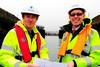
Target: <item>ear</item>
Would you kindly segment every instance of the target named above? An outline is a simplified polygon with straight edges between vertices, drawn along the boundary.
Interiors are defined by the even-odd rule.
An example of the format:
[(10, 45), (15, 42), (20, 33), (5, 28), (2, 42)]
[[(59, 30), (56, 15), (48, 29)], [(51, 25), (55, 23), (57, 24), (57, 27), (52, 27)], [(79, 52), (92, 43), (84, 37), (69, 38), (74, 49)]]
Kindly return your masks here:
[(85, 13), (83, 13), (84, 18), (85, 17)]
[(69, 20), (71, 17), (72, 16), (69, 16)]

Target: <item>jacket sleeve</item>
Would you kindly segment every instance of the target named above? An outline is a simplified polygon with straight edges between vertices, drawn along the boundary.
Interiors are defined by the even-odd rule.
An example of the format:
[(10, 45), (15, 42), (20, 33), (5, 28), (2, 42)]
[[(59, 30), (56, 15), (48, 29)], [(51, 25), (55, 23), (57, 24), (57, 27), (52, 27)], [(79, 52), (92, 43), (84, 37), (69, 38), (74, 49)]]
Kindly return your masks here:
[(4, 39), (3, 44), (2, 42), (2, 46), (0, 50), (0, 65), (4, 66), (5, 67), (26, 67), (26, 63), (22, 62), (19, 60), (15, 59), (15, 56), (17, 52), (16, 51), (16, 43), (17, 45), (16, 41), (17, 43), (16, 35), (15, 31), (13, 29), (9, 31)]
[(49, 55), (48, 49), (46, 45), (46, 43), (43, 37), (40, 35), (41, 40), (41, 44), (40, 53), (40, 57), (41, 59), (45, 59), (49, 60), (49, 56), (48, 53)]
[(77, 67), (97, 67), (97, 65), (100, 65), (100, 61), (99, 63), (100, 57), (100, 42), (98, 32), (96, 30), (92, 29), (91, 34), (89, 38), (90, 44), (88, 45), (91, 45), (90, 54), (90, 55), (85, 57), (74, 59), (74, 60), (76, 63)]

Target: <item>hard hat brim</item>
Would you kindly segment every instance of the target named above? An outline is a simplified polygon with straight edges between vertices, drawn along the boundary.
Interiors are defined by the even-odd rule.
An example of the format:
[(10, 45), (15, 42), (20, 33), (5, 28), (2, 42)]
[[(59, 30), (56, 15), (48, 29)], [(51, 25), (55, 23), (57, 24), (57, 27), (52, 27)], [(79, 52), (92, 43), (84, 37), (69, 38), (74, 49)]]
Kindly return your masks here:
[(20, 13), (23, 14), (30, 14), (40, 16), (38, 13), (31, 12), (25, 11)]
[(74, 8), (70, 10), (69, 10), (68, 14), (69, 14), (74, 10), (80, 10), (84, 13), (85, 13), (85, 9), (83, 8)]

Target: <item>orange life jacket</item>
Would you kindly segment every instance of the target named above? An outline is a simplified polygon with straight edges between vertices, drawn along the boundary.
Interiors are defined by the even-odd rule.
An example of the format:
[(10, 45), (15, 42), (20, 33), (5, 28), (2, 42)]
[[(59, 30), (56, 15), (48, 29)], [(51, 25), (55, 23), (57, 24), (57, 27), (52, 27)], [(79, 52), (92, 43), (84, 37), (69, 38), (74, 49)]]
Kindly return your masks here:
[[(29, 48), (27, 39), (25, 34), (23, 30), (20, 26), (16, 25), (15, 27), (18, 40), (20, 48), (22, 53), (22, 57), (25, 63), (26, 61), (26, 63), (29, 62), (32, 58), (32, 56), (31, 56)], [(37, 40), (36, 38), (37, 48), (38, 54), (37, 54), (39, 58), (40, 56), (40, 51), (41, 41), (39, 33), (37, 33)]]
[(64, 56), (66, 52), (66, 49), (68, 45), (67, 44), (69, 43), (69, 39), (70, 33), (66, 32), (65, 35), (64, 41), (63, 39), (62, 42), (58, 52), (58, 58), (60, 58), (60, 56)]
[[(77, 40), (74, 47), (73, 48), (71, 52), (73, 54), (80, 56), (83, 49), (84, 49), (86, 41), (87, 41), (88, 36), (90, 33), (91, 29), (91, 26), (92, 25), (88, 24), (84, 27), (86, 28), (82, 28), (84, 29), (80, 32)], [(59, 49), (58, 54), (58, 58), (60, 56), (64, 56), (69, 42), (69, 39), (70, 33), (67, 32), (66, 35), (66, 40), (62, 41), (61, 46)]]

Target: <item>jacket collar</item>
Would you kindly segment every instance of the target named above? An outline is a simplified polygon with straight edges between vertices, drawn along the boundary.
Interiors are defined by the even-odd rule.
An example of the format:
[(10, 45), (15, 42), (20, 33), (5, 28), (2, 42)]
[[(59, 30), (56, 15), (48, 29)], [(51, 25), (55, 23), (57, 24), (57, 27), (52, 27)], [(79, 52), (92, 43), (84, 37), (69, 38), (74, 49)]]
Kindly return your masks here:
[[(65, 30), (66, 31), (70, 33), (72, 33), (72, 24), (71, 23), (63, 26)], [(84, 27), (82, 23), (80, 27), (76, 32), (80, 32), (83, 28)]]
[(71, 41), (76, 35), (80, 34), (79, 33), (83, 28), (84, 27), (82, 23), (80, 27), (77, 31), (76, 30), (73, 34), (72, 29), (72, 24), (71, 23), (63, 26), (66, 32), (72, 33), (73, 37), (72, 35)]
[[(28, 31), (25, 26), (24, 26), (22, 21), (19, 21), (15, 24), (21, 27), (25, 32)], [(37, 33), (38, 31), (35, 25), (33, 28), (34, 33)]]

